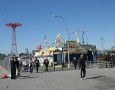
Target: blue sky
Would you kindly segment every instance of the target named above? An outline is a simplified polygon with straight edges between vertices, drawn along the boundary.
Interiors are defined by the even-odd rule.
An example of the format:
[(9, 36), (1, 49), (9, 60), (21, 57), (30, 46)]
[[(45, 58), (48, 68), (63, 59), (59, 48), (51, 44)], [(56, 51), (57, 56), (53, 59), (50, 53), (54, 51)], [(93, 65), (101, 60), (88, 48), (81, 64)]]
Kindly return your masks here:
[[(38, 43), (40, 43), (44, 46), (44, 35), (46, 35), (47, 42), (50, 43), (55, 42), (56, 36), (59, 32), (63, 35), (63, 39), (66, 39), (67, 35), (67, 34), (64, 22), (61, 19), (52, 17), (54, 14), (62, 17), (66, 20), (68, 28), (69, 33), (81, 29), (88, 32), (88, 43), (91, 44), (97, 45), (100, 50), (102, 45), (101, 40), (102, 36), (104, 39), (104, 47), (105, 49), (109, 49), (112, 47), (110, 46), (115, 46), (115, 0), (0, 0), (0, 48), (0, 52), (6, 54), (10, 53), (12, 45), (12, 30), (11, 28), (6, 26), (5, 24), (11, 22), (18, 22), (22, 24), (22, 26), (16, 28), (16, 35), (18, 52), (25, 52), (25, 48), (28, 48), (30, 52), (37, 47)], [(75, 33), (70, 35), (70, 40), (76, 40), (76, 38)], [(86, 34), (84, 35), (85, 41), (85, 43), (87, 43), (86, 38)], [(79, 31), (79, 37), (81, 41), (81, 34)]]

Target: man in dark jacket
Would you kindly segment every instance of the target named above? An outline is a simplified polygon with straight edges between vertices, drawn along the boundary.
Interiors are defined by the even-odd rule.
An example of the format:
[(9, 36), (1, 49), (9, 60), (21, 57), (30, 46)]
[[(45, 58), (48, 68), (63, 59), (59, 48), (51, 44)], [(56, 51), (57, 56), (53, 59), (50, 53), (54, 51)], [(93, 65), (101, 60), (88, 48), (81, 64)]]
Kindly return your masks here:
[(14, 59), (16, 58), (14, 57), (12, 57), (11, 62), (11, 79), (16, 79), (16, 63)]
[(76, 69), (77, 67), (77, 62), (78, 62), (75, 56), (73, 59), (74, 68)]
[(48, 71), (49, 60), (46, 58), (44, 61), (44, 62), (46, 69), (44, 70)]
[(36, 58), (34, 62), (35, 62), (36, 70), (37, 74), (38, 72), (39, 64), (39, 60)]
[(78, 64), (81, 69), (81, 80), (86, 79), (86, 66), (83, 54), (82, 55), (81, 53), (80, 58), (78, 62)]

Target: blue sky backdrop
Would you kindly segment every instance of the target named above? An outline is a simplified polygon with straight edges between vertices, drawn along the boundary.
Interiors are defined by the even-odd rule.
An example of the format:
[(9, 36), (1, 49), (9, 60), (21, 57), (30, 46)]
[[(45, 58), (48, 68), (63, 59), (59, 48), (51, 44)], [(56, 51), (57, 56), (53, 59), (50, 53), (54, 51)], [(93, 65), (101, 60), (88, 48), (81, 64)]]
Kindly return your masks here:
[[(44, 46), (44, 35), (46, 35), (47, 42), (50, 43), (55, 42), (56, 36), (58, 33), (62, 33), (63, 39), (67, 39), (67, 33), (64, 22), (60, 19), (58, 18), (54, 18), (53, 15), (58, 15), (62, 17), (66, 20), (68, 28), (69, 33), (81, 29), (88, 32), (88, 43), (90, 44), (97, 45), (97, 46), (100, 50), (102, 45), (101, 40), (102, 36), (104, 39), (104, 47), (105, 49), (109, 49), (112, 47), (110, 46), (115, 46), (115, 0), (0, 0), (0, 52), (3, 53), (7, 54), (11, 52), (12, 42), (12, 30), (11, 28), (4, 25), (10, 22), (18, 22), (22, 24), (22, 26), (16, 28), (17, 41), (17, 45), (18, 51), (19, 53), (24, 52), (25, 52), (25, 48), (28, 48), (30, 52), (31, 50), (36, 49), (36, 48), (39, 42), (40, 43)], [(75, 33), (70, 35), (70, 40), (76, 40), (76, 38)], [(85, 41), (86, 44), (87, 42), (86, 38), (87, 38), (86, 34), (84, 35)], [(81, 32), (79, 32), (79, 38), (81, 41)]]

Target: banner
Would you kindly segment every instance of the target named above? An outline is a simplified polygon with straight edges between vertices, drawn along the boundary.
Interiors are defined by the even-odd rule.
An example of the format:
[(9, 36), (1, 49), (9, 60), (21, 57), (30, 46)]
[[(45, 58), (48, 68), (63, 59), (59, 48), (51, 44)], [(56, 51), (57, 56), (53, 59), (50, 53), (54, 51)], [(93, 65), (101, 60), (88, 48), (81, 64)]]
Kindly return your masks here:
[(59, 33), (56, 38), (56, 47), (58, 48), (62, 47), (62, 35)]
[(79, 38), (78, 37), (78, 32), (76, 32), (76, 41), (78, 45), (80, 42)]

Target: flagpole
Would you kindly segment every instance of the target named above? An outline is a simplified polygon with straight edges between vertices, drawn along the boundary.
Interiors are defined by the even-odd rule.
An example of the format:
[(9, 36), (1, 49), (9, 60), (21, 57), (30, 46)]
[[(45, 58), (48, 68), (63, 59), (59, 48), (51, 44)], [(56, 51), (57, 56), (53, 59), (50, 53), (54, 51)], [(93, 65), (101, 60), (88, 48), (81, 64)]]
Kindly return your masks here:
[(45, 48), (46, 50), (47, 48), (47, 46), (46, 35), (44, 36)]

